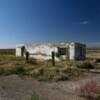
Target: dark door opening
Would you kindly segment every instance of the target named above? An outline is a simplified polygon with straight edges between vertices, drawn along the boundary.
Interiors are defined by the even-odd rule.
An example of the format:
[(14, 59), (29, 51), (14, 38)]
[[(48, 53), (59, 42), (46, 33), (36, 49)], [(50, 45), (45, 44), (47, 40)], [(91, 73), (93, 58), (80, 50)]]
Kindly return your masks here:
[(25, 47), (22, 47), (21, 50), (21, 56), (23, 57), (25, 53)]

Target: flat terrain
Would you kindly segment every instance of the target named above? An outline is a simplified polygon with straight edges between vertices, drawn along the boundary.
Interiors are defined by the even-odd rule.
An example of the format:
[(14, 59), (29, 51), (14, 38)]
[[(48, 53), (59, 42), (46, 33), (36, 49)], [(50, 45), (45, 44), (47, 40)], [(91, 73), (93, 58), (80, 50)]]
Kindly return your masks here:
[(88, 48), (87, 51), (87, 57), (96, 58), (100, 58), (100, 49), (96, 48)]
[[(86, 100), (85, 98), (79, 97), (77, 94), (77, 90), (75, 90), (81, 86), (81, 85), (90, 80), (94, 80), (95, 81), (99, 84), (100, 84), (100, 74), (88, 74), (88, 77), (80, 80), (74, 81), (55, 82), (42, 82), (32, 79), (34, 78), (28, 77), (20, 77), (16, 75), (4, 76), (0, 77), (0, 98), (1, 96), (0, 100)], [(33, 97), (35, 94), (35, 98), (32, 99), (32, 95)]]
[[(93, 81), (100, 85), (100, 72), (99, 74), (100, 68), (100, 62), (96, 63), (95, 63), (92, 61), (64, 61), (56, 63), (56, 66), (52, 66), (51, 61), (45, 61), (47, 62), (41, 61), (37, 61), (33, 59), (31, 59), (29, 63), (26, 63), (25, 58), (19, 57), (15, 57), (14, 53), (16, 53), (12, 50), (5, 50), (4, 53), (1, 49), (2, 52), (0, 52), (0, 100), (86, 100), (86, 98), (82, 97), (79, 96), (79, 88), (86, 83), (92, 80)], [(87, 52), (87, 56), (90, 57), (97, 57), (97, 55), (100, 55), (100, 50), (88, 50)], [(92, 71), (87, 68), (89, 67), (93, 67), (94, 72), (90, 72)], [(81, 68), (82, 66), (83, 68), (83, 69)]]

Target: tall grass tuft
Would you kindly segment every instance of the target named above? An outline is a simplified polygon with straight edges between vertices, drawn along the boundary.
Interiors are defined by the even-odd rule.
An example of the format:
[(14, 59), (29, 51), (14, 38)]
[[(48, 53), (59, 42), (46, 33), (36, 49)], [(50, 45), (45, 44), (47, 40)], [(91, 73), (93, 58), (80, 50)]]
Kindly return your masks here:
[(15, 66), (14, 70), (15, 74), (16, 74), (20, 75), (25, 74), (25, 70), (23, 65), (18, 64), (16, 65)]
[(78, 69), (79, 68), (88, 69), (94, 69), (94, 64), (88, 61), (84, 61), (86, 62), (83, 62), (79, 64), (77, 64)]
[(39, 100), (39, 96), (34, 92), (31, 97), (31, 100)]

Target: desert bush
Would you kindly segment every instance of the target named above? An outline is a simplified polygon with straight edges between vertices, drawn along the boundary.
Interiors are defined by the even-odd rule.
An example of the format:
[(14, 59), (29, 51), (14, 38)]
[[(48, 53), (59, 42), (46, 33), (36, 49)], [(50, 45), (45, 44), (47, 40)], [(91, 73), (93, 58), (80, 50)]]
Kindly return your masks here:
[(45, 75), (47, 79), (57, 81), (61, 81), (62, 80), (63, 81), (68, 79), (67, 75), (64, 73), (58, 68), (52, 67), (53, 68), (46, 69), (45, 74), (44, 72), (44, 77)]
[(43, 81), (50, 80), (54, 80), (54, 77), (57, 76), (58, 72), (59, 74), (59, 70), (57, 68), (53, 67), (49, 68), (44, 68), (43, 73), (39, 76), (39, 80), (45, 80)]
[(35, 78), (36, 78), (41, 81), (46, 81), (53, 80), (51, 81), (65, 80), (67, 79), (67, 76), (63, 73), (62, 73), (60, 69), (55, 67), (40, 67), (42, 68), (38, 68), (33, 70), (28, 73), (30, 75)]
[(9, 75), (14, 74), (13, 67), (6, 67), (5, 66), (3, 75)]
[(36, 68), (38, 69), (34, 69), (28, 72), (27, 74), (33, 77), (35, 77), (42, 76), (44, 72), (44, 69), (42, 68)]
[(39, 100), (39, 96), (34, 92), (33, 93), (30, 100)]
[(0, 70), (0, 75), (9, 75), (14, 73), (12, 70), (12, 68), (5, 67), (1, 67)]
[(81, 86), (80, 87), (79, 91), (79, 95), (86, 98), (90, 100), (100, 100), (100, 86), (97, 85), (97, 83), (93, 81), (90, 81), (85, 84)]
[(89, 69), (91, 69), (95, 68), (94, 64), (88, 61), (84, 62), (83, 62), (76, 65), (78, 68)]
[(3, 75), (5, 72), (4, 68), (2, 66), (0, 69), (0, 75)]
[(14, 72), (16, 74), (24, 74), (25, 72), (25, 70), (23, 65), (18, 64), (16, 65), (15, 66), (12, 70), (12, 72)]
[(96, 64), (95, 68), (98, 69), (100, 69), (100, 64)]
[(0, 70), (0, 75), (7, 75), (14, 74), (13, 70), (12, 69), (14, 68), (6, 67), (1, 67)]
[[(0, 57), (0, 60), (2, 68), (0, 66), (0, 75), (9, 75), (13, 74), (24, 75), (28, 75), (33, 77), (34, 78), (41, 80), (52, 80), (56, 81), (60, 80), (61, 81), (70, 79), (75, 77), (79, 77), (79, 76), (83, 74), (79, 71), (81, 70), (75, 66), (74, 65), (77, 63), (73, 61), (67, 61), (57, 62), (55, 66), (53, 67), (51, 63), (51, 61), (46, 62), (40, 61), (38, 61), (34, 59), (29, 59), (32, 61), (29, 63), (25, 63), (25, 59), (21, 57), (10, 56), (6, 56), (4, 55)], [(73, 65), (74, 67), (72, 68)]]
[(69, 67), (66, 69), (62, 70), (64, 74), (65, 73), (68, 77), (68, 79), (72, 79), (79, 78), (83, 76), (83, 72), (79, 69), (75, 67)]
[(100, 95), (96, 97), (96, 100), (100, 100)]
[(38, 65), (37, 60), (32, 58), (30, 58), (28, 62), (29, 64)]
[(66, 61), (67, 66), (70, 67), (76, 65), (77, 62), (75, 61)]
[(69, 79), (67, 74), (61, 73), (57, 75), (52, 78), (56, 81), (64, 81)]
[(65, 68), (60, 67), (62, 68), (56, 67), (39, 67), (41, 68), (36, 68), (32, 70), (29, 70), (28, 75), (29, 75), (39, 80), (44, 81), (51, 81), (49, 80), (54, 81), (62, 81), (75, 78), (77, 77), (78, 78), (84, 75), (83, 74), (80, 70), (81, 69), (76, 68), (72, 67), (74, 68), (63, 67)]

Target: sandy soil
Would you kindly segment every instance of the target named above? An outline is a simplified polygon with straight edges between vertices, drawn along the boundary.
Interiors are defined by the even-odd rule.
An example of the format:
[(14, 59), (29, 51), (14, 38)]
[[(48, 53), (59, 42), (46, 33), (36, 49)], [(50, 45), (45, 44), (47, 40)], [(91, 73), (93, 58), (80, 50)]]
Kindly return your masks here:
[(39, 100), (85, 100), (84, 98), (77, 96), (77, 93), (76, 88), (88, 81), (90, 80), (94, 80), (98, 82), (100, 85), (100, 74), (89, 74), (88, 77), (85, 78), (80, 80), (74, 81), (55, 82), (42, 82), (32, 79), (34, 78), (28, 77), (20, 77), (16, 75), (6, 76), (0, 76), (0, 100), (32, 100), (31, 98), (33, 94), (34, 93), (38, 95), (39, 96)]

